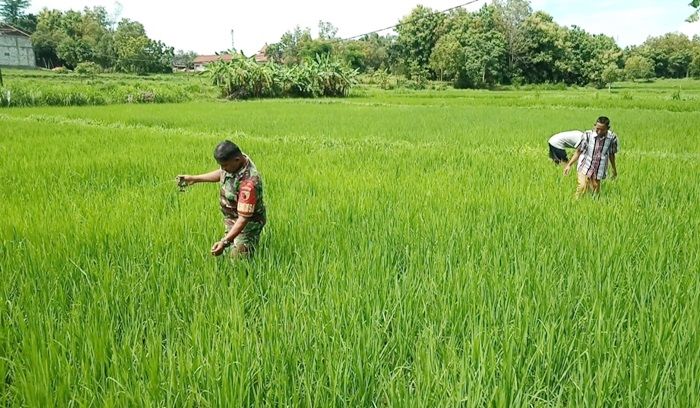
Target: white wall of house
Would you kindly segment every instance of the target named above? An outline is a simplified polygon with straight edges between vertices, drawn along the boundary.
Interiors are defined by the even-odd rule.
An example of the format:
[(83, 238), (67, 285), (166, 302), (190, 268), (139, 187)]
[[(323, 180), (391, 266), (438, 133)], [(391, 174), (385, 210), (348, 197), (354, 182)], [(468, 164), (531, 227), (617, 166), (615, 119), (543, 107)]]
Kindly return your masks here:
[(22, 36), (0, 34), (0, 65), (7, 66), (30, 67), (36, 67), (35, 57), (30, 38)]

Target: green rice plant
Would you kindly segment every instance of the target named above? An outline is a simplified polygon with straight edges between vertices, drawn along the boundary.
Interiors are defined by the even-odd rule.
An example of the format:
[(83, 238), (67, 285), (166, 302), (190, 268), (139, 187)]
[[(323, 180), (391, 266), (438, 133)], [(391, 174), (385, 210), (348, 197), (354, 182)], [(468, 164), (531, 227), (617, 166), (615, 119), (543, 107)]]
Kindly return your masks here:
[(173, 103), (197, 99), (214, 98), (214, 88), (206, 86), (202, 77), (188, 76), (135, 77), (123, 75), (102, 74), (89, 76), (68, 74), (58, 75), (51, 73), (29, 71), (25, 72), (10, 71), (4, 86), (0, 92), (0, 107), (42, 106), (101, 105), (124, 103)]
[[(529, 92), (367, 90), (366, 95), (347, 98), (259, 100), (244, 102), (196, 101), (174, 104), (20, 107), (0, 111), (0, 215), (0, 402), (9, 406), (249, 406), (695, 406), (700, 384), (698, 311), (700, 307), (700, 233), (700, 138), (697, 111), (675, 106), (664, 89), (630, 87), (630, 101), (605, 93), (594, 99), (588, 90), (542, 91), (536, 101)], [(175, 175), (213, 170), (212, 148), (224, 137), (236, 141), (263, 172), (269, 219), (257, 256), (245, 263), (210, 257), (209, 248), (222, 232), (217, 185), (195, 185), (180, 194)], [(574, 200), (575, 178), (564, 176), (547, 158), (546, 139), (557, 130), (588, 127), (598, 115), (607, 113), (620, 137), (619, 179), (604, 181), (600, 197)], [(665, 125), (661, 135), (649, 131), (649, 122)]]

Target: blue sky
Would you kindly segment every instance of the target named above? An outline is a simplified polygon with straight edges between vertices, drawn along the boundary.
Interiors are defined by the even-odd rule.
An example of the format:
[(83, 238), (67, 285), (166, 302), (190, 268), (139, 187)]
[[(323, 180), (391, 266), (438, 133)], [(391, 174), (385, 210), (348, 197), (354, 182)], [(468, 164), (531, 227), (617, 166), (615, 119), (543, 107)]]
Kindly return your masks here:
[[(229, 49), (231, 45), (231, 30), (234, 30), (234, 46), (249, 55), (255, 52), (264, 44), (278, 41), (282, 34), (298, 25), (316, 30), (319, 20), (330, 22), (339, 28), (338, 36), (347, 37), (394, 25), (419, 3), (439, 11), (467, 2), (464, 0), (357, 0), (342, 2), (323, 0), (228, 0), (198, 0), (193, 2), (142, 0), (80, 0), (32, 0), (30, 11), (35, 12), (45, 7), (66, 10), (102, 5), (111, 12), (121, 10), (120, 16), (142, 22), (151, 38), (161, 40), (177, 49), (192, 50), (202, 54)], [(700, 23), (688, 24), (683, 21), (693, 11), (688, 5), (689, 0), (622, 0), (618, 1), (576, 0), (532, 0), (533, 9), (547, 11), (561, 25), (578, 25), (592, 33), (604, 33), (613, 37), (622, 46), (642, 43), (648, 37), (679, 31), (691, 35), (700, 33)], [(468, 7), (473, 10), (484, 4), (484, 0)]]
[(602, 33), (612, 36), (622, 46), (640, 44), (650, 36), (656, 36), (671, 32), (682, 32), (690, 36), (700, 33), (700, 23), (689, 24), (684, 21), (692, 12), (692, 8), (688, 6), (689, 0), (634, 0), (600, 1), (568, 0), (564, 1), (546, 0), (532, 0), (533, 8), (543, 10), (551, 14), (560, 25), (577, 25), (593, 33)]

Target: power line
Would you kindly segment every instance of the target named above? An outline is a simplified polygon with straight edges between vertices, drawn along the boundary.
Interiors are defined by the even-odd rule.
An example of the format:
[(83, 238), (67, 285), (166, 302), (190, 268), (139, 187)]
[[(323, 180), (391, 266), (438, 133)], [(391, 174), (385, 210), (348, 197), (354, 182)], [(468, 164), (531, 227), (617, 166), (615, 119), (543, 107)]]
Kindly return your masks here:
[[(415, 21), (410, 21), (412, 22), (400, 23), (387, 27), (375, 30), (362, 34), (356, 35), (342, 39), (336, 39), (336, 41), (347, 41), (359, 38), (384, 31), (397, 28), (401, 26), (406, 25), (411, 23), (415, 23)], [(127, 62), (157, 62), (153, 59), (148, 59), (130, 58), (120, 59), (109, 56), (111, 57), (106, 58), (115, 65), (116, 61)], [(476, 3), (482, 0), (471, 0), (464, 3), (436, 12), (435, 14), (444, 14), (456, 9), (468, 6)], [(232, 42), (233, 44), (233, 30), (231, 30)]]
[[(359, 38), (372, 34), (377, 33), (391, 29), (393, 29), (408, 23), (398, 23), (398, 24), (384, 28), (376, 30), (362, 34), (348, 37), (339, 41), (346, 41), (354, 39)], [(482, 0), (471, 0), (467, 2), (456, 6), (454, 6), (449, 8), (438, 12), (435, 14), (444, 14), (450, 11), (463, 7), (464, 7), (478, 2)]]

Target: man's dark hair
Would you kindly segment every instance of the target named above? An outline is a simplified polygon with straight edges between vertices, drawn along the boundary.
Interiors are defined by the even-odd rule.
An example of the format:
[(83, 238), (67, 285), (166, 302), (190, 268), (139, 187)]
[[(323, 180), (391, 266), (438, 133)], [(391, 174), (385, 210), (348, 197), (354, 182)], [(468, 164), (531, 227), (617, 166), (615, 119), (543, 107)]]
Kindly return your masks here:
[(604, 116), (600, 116), (599, 118), (598, 116), (597, 123), (598, 123), (602, 124), (609, 128), (610, 126), (610, 120), (608, 117)]
[(242, 155), (240, 148), (235, 144), (229, 140), (224, 140), (217, 145), (214, 151), (214, 156), (217, 162), (222, 163), (234, 158), (238, 157)]

